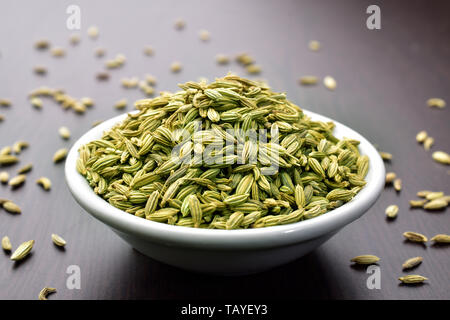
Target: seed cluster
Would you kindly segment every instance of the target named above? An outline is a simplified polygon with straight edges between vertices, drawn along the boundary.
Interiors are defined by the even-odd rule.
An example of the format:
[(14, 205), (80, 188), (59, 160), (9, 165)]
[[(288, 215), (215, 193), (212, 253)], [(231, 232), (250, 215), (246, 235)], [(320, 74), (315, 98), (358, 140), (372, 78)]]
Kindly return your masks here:
[[(124, 121), (105, 133), (102, 138), (91, 142), (81, 148), (76, 168), (86, 178), (96, 193), (113, 205), (127, 212), (150, 220), (183, 226), (228, 229), (274, 226), (316, 217), (333, 209), (352, 199), (366, 183), (364, 179), (369, 167), (369, 157), (360, 155), (357, 147), (360, 142), (349, 139), (338, 140), (332, 133), (334, 124), (311, 120), (282, 94), (272, 92), (266, 84), (253, 81), (230, 74), (209, 84), (190, 82), (180, 85), (182, 90), (173, 94), (164, 93), (158, 98), (140, 100), (135, 103), (138, 113), (129, 115)], [(269, 142), (253, 141), (243, 134), (247, 132), (268, 129), (270, 137), (279, 137), (279, 142)], [(263, 173), (275, 163), (279, 168), (279, 172), (269, 175)], [(240, 134), (230, 135), (226, 129), (231, 129)], [(180, 146), (176, 154), (171, 153), (175, 146)]]
[(39, 109), (43, 108), (43, 102), (40, 98), (48, 98), (53, 99), (56, 103), (60, 104), (63, 109), (71, 109), (80, 114), (84, 113), (88, 109), (86, 108), (93, 105), (92, 99), (87, 97), (79, 99), (77, 99), (65, 93), (64, 90), (58, 89), (54, 89), (47, 87), (40, 87), (35, 89), (29, 93), (30, 103), (35, 107)]

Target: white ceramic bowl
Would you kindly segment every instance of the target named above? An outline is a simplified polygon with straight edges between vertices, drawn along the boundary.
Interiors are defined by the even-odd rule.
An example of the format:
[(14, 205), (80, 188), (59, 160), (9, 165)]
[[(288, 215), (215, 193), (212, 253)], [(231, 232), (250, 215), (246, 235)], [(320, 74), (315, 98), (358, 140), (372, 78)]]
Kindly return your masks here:
[[(94, 193), (83, 176), (76, 171), (76, 161), (79, 147), (95, 139), (100, 138), (103, 132), (125, 118), (128, 114), (123, 114), (107, 121), (88, 131), (74, 144), (67, 157), (65, 168), (66, 180), (70, 190), (77, 202), (91, 215), (107, 225), (117, 234), (138, 251), (156, 260), (181, 268), (200, 272), (227, 275), (248, 274), (263, 271), (287, 263), (299, 258), (322, 244), (344, 227), (364, 214), (374, 203), (380, 194), (385, 182), (385, 170), (383, 162), (376, 149), (361, 135), (349, 128), (335, 121), (336, 127), (334, 133), (338, 138), (347, 137), (359, 140), (361, 153), (370, 157), (370, 168), (366, 177), (368, 183), (350, 202), (321, 216), (308, 220), (286, 225), (254, 229), (234, 230), (200, 229), (168, 225), (140, 218), (116, 208)], [(323, 121), (334, 121), (328, 118), (308, 111), (303, 111), (313, 119)]]

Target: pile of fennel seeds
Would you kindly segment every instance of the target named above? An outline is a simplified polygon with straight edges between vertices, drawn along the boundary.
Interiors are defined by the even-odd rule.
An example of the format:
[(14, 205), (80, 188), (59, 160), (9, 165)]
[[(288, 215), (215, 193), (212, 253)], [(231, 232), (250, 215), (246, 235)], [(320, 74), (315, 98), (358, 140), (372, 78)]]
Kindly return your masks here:
[[(319, 216), (351, 200), (366, 185), (364, 179), (369, 167), (369, 158), (358, 153), (358, 141), (350, 139), (339, 140), (331, 134), (335, 124), (330, 122), (313, 121), (297, 106), (287, 100), (285, 94), (272, 92), (266, 84), (242, 78), (230, 74), (209, 84), (190, 82), (179, 85), (182, 90), (175, 93), (163, 92), (158, 98), (138, 100), (135, 105), (139, 112), (130, 115), (123, 121), (104, 133), (102, 138), (80, 147), (77, 169), (87, 180), (95, 192), (114, 206), (128, 213), (154, 221), (180, 226), (225, 229), (255, 228), (287, 224)], [(228, 128), (242, 133), (250, 129), (266, 129), (268, 136), (278, 135), (278, 145), (269, 139), (267, 143), (256, 143), (246, 139), (244, 134), (228, 135)], [(218, 142), (225, 147), (199, 158), (209, 144)], [(262, 175), (265, 168), (275, 163), (280, 168), (274, 175)], [(222, 165), (205, 160), (212, 157), (222, 159)], [(174, 157), (172, 151), (176, 145), (181, 146)], [(188, 136), (179, 134), (183, 129), (189, 132)], [(276, 150), (279, 157), (272, 156), (271, 150)], [(234, 152), (228, 156), (230, 146)], [(200, 123), (201, 128), (194, 127)], [(232, 144), (226, 146), (225, 141)]]

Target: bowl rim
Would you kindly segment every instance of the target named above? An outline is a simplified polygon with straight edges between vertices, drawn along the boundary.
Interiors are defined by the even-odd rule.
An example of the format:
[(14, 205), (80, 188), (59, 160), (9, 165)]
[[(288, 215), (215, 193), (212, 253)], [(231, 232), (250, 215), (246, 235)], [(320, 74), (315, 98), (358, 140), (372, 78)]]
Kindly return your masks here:
[(369, 170), (366, 177), (367, 183), (363, 189), (349, 202), (316, 218), (285, 225), (251, 229), (226, 230), (216, 229), (201, 229), (170, 225), (144, 219), (127, 213), (113, 206), (94, 192), (85, 179), (76, 169), (76, 161), (78, 157), (78, 149), (84, 144), (100, 137), (103, 132), (136, 111), (123, 114), (112, 118), (92, 128), (78, 139), (71, 148), (65, 161), (65, 172), (66, 182), (75, 200), (89, 213), (97, 219), (108, 225), (115, 231), (123, 235), (130, 234), (146, 240), (173, 246), (211, 248), (209, 249), (244, 249), (267, 248), (288, 245), (317, 238), (337, 230), (360, 217), (373, 205), (379, 196), (385, 184), (385, 169), (384, 164), (377, 150), (367, 139), (352, 129), (330, 118), (303, 109), (304, 113), (313, 119), (326, 122), (331, 121), (335, 123), (334, 133), (339, 137), (347, 136), (360, 141), (359, 149), (361, 154), (367, 155), (370, 159)]

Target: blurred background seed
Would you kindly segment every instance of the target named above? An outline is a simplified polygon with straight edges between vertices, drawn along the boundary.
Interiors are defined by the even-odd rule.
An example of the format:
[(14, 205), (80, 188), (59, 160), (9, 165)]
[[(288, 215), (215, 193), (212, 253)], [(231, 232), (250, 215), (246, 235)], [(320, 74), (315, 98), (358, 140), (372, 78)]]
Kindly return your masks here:
[(320, 49), (321, 45), (319, 41), (315, 40), (311, 40), (308, 45), (309, 49), (312, 51), (318, 51)]

